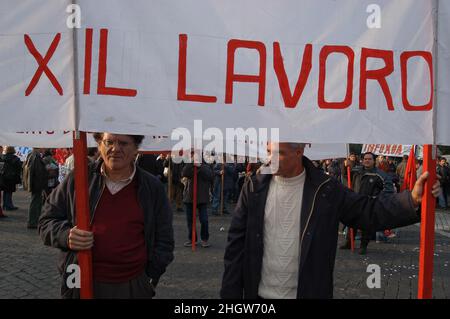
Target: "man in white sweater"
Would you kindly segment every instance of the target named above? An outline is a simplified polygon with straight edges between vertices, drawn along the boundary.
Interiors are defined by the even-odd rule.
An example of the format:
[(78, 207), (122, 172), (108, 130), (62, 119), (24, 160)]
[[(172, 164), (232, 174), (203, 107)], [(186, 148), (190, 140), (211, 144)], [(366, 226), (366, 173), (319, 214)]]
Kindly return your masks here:
[[(418, 179), (412, 192), (406, 191), (399, 194), (381, 194), (376, 198), (354, 193), (318, 169), (303, 155), (304, 145), (295, 143), (270, 144), (269, 151), (276, 151), (278, 158), (278, 170), (272, 174), (258, 174), (244, 185), (240, 198), (235, 210), (229, 231), (228, 240), (224, 258), (225, 265), (221, 293), (221, 298), (333, 298), (333, 273), (337, 244), (339, 221), (353, 228), (369, 230), (390, 229), (416, 223), (420, 218), (419, 208), (425, 182), (428, 176), (427, 171)], [(433, 185), (432, 193), (436, 198), (439, 194), (439, 182)]]

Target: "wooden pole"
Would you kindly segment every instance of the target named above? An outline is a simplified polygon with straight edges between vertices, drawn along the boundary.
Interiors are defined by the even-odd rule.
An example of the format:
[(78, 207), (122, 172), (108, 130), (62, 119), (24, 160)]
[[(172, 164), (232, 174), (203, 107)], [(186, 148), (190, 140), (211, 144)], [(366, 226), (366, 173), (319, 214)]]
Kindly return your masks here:
[[(76, 215), (77, 225), (80, 230), (91, 231), (90, 222), (89, 197), (88, 190), (87, 152), (87, 147), (86, 132), (74, 132), (73, 146), (74, 160), (75, 188), (75, 195)], [(81, 276), (80, 299), (93, 299), (92, 268), (92, 254), (91, 250), (77, 251), (78, 259), (78, 263), (80, 268)]]
[(421, 208), (421, 229), (420, 244), (419, 267), (418, 290), (418, 299), (428, 299), (432, 298), (433, 261), (434, 251), (434, 238), (435, 216), (435, 206), (436, 200), (431, 194), (432, 186), (436, 180), (436, 163), (435, 148), (431, 145), (424, 145), (423, 150), (423, 172), (428, 172), (429, 175), (424, 187)]

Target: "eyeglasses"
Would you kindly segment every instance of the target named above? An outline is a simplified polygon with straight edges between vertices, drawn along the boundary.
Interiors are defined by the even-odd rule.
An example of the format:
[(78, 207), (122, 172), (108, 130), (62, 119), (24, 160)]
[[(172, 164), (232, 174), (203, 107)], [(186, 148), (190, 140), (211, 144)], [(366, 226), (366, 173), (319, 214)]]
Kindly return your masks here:
[(128, 147), (134, 143), (132, 143), (124, 141), (103, 140), (101, 141), (106, 148), (112, 148), (117, 142), (117, 145), (120, 147), (118, 148), (124, 149)]

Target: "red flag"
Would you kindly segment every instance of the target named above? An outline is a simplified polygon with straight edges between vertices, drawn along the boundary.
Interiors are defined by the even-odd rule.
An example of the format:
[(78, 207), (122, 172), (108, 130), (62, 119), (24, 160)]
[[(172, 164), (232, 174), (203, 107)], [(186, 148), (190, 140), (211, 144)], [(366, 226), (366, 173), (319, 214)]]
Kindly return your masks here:
[(412, 190), (417, 179), (416, 172), (416, 165), (414, 149), (414, 145), (412, 145), (408, 160), (406, 167), (404, 176), (404, 180), (401, 187), (401, 191), (405, 190), (407, 189)]

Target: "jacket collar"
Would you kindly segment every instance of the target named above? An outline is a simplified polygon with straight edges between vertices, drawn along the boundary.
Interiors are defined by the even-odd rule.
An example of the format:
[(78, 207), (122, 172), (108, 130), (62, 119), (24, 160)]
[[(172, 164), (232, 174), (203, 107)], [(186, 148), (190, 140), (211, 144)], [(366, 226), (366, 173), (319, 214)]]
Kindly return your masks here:
[[(306, 172), (306, 178), (305, 182), (306, 182), (310, 185), (315, 188), (317, 187), (329, 178), (326, 174), (323, 173), (320, 169), (316, 168), (310, 160), (305, 156), (303, 156), (302, 161), (304, 168)], [(268, 187), (272, 178), (273, 174), (257, 174), (255, 178), (256, 178), (256, 186), (254, 190), (256, 192), (260, 192), (264, 189)]]

